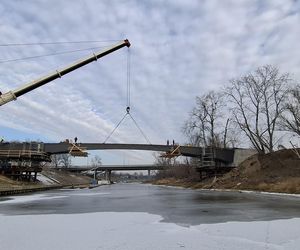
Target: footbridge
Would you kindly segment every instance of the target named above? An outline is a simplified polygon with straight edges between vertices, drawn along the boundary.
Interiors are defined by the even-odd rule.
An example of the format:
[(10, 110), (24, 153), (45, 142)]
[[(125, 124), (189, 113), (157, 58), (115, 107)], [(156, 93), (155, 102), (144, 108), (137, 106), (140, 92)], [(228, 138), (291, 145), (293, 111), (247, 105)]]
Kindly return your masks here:
[[(183, 145), (184, 146), (178, 145), (170, 145), (148, 144), (123, 144), (115, 143), (111, 144), (107, 143), (79, 143), (75, 145), (87, 151), (92, 150), (139, 150), (144, 151), (163, 152), (168, 154), (172, 156), (178, 156), (180, 155), (190, 157), (201, 157), (204, 151), (202, 147), (189, 146)], [(62, 154), (70, 152), (70, 144), (63, 142), (61, 143), (44, 143), (44, 151), (50, 154)], [(215, 159), (222, 162), (227, 163), (232, 163), (234, 156), (234, 149), (221, 149), (216, 148), (215, 151)]]
[[(210, 148), (205, 148), (192, 146), (180, 145), (141, 144), (104, 143), (73, 143), (67, 140), (59, 143), (27, 142), (5, 142), (0, 143), (0, 173), (7, 174), (18, 178), (26, 173), (30, 180), (32, 172), (36, 176), (37, 172), (41, 171), (40, 162), (50, 162), (51, 160), (50, 156), (57, 154), (69, 154), (73, 156), (87, 156), (89, 150), (137, 150), (157, 152), (162, 152), (161, 156), (169, 158), (180, 156), (195, 157), (199, 159), (199, 165), (196, 169), (207, 172), (214, 171), (216, 166), (220, 167), (232, 166), (235, 160), (236, 149)], [(140, 166), (132, 170), (142, 170)], [(111, 172), (112, 170), (106, 168), (105, 171)], [(118, 170), (115, 165), (114, 170)]]
[[(36, 168), (33, 166), (40, 166), (40, 162), (50, 162), (51, 160), (50, 156), (57, 154), (69, 154), (73, 156), (87, 156), (89, 150), (139, 150), (146, 151), (161, 152), (163, 157), (170, 158), (180, 156), (195, 157), (199, 159), (199, 163), (197, 166), (197, 170), (207, 172), (215, 172), (217, 168), (221, 167), (223, 168), (236, 166), (243, 160), (254, 153), (249, 151), (248, 149), (241, 149), (233, 148), (229, 149), (217, 148), (205, 148), (193, 146), (181, 145), (140, 144), (101, 143), (73, 143), (67, 140), (59, 143), (27, 142), (4, 142), (0, 143), (0, 173), (7, 174), (17, 177), (21, 175), (25, 172), (30, 177), (32, 172), (36, 175), (37, 172), (41, 171), (41, 168)], [(115, 170), (122, 171), (123, 166), (113, 166), (110, 170), (107, 165), (105, 171), (110, 171)], [(140, 166), (136, 166), (131, 170), (145, 170)], [(103, 171), (99, 169), (98, 171)]]
[[(193, 146), (179, 145), (170, 145), (148, 144), (131, 144), (109, 143), (74, 143), (66, 142), (54, 143), (32, 142), (8, 142), (4, 143), (0, 143), (0, 159), (20, 159), (25, 157), (29, 159), (35, 158), (38, 161), (49, 161), (52, 154), (67, 154), (69, 153), (74, 156), (87, 156), (87, 151), (94, 150), (138, 150), (145, 151), (162, 152), (164, 156), (169, 157), (180, 156), (195, 157), (199, 158), (205, 154), (205, 148)], [(233, 162), (235, 149), (230, 149), (214, 148), (214, 159), (225, 164), (229, 164)]]

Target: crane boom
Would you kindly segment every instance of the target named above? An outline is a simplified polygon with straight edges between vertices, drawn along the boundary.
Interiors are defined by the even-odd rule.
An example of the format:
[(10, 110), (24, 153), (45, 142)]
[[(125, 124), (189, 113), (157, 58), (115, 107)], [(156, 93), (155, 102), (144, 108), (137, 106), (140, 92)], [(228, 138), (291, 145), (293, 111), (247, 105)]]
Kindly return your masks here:
[(17, 89), (0, 95), (0, 106), (1, 106), (11, 101), (15, 100), (20, 96), (56, 79), (61, 77), (77, 69), (94, 61), (96, 61), (100, 58), (105, 56), (113, 52), (126, 46), (130, 48), (130, 43), (127, 39), (103, 51), (98, 52), (91, 55), (72, 64), (61, 69), (51, 73), (38, 79), (32, 81), (18, 88)]

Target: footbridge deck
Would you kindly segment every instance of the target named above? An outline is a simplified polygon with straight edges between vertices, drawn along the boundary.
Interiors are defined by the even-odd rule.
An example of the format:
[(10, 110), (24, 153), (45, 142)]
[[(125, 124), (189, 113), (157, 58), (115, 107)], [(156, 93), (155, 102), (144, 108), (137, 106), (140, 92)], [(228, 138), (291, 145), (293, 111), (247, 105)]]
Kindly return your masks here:
[[(75, 147), (85, 148), (83, 149), (87, 151), (92, 150), (140, 150), (144, 151), (165, 152), (171, 152), (178, 148), (178, 155), (186, 156), (191, 157), (200, 157), (203, 153), (203, 148), (199, 147), (192, 146), (170, 145), (148, 144), (123, 144), (115, 143), (111, 144), (107, 143), (78, 143)], [(3, 154), (2, 158), (11, 157), (11, 152), (24, 151), (24, 149), (29, 150), (34, 146), (35, 150), (31, 155), (32, 158), (35, 154), (36, 151), (39, 155), (42, 152), (48, 155), (57, 154), (63, 154), (70, 153), (70, 147), (75, 144), (66, 143), (68, 142), (54, 143), (30, 142), (22, 142), (24, 143), (15, 142), (11, 143), (7, 142), (8, 143), (0, 143), (0, 149)], [(234, 156), (234, 149), (227, 149), (215, 148), (215, 159), (225, 163), (232, 163)]]
[[(179, 146), (179, 151), (181, 156), (196, 157), (200, 157), (203, 152), (203, 148), (199, 147), (191, 146), (167, 145), (151, 144), (122, 144), (114, 143), (116, 144), (100, 143), (79, 143), (78, 146), (85, 148), (87, 151), (92, 150), (135, 150), (163, 152), (172, 152), (175, 148)], [(44, 143), (44, 149), (46, 153), (53, 154), (60, 154), (69, 152), (69, 143)], [(215, 149), (215, 159), (228, 163), (233, 162), (234, 153), (234, 149)]]

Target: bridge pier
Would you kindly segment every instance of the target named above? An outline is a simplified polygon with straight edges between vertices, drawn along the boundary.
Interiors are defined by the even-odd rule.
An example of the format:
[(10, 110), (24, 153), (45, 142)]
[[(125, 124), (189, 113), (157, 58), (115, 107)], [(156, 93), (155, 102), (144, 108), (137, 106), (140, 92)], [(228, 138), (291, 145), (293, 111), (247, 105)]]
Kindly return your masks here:
[(111, 174), (112, 170), (105, 170), (105, 177), (108, 182), (111, 183)]
[(96, 180), (97, 176), (97, 169), (95, 169), (94, 172), (94, 180)]

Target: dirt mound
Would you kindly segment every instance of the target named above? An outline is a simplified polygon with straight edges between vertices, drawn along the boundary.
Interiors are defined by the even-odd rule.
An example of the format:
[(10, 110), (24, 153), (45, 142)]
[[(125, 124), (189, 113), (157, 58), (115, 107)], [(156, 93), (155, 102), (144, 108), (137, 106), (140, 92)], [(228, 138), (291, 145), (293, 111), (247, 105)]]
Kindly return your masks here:
[[(282, 150), (263, 155), (258, 154), (250, 157), (240, 164), (238, 168), (233, 170), (227, 174), (211, 183), (210, 188), (219, 188), (242, 189), (277, 192), (300, 193), (300, 159), (294, 151), (290, 149)], [(299, 148), (298, 151), (300, 153)]]

